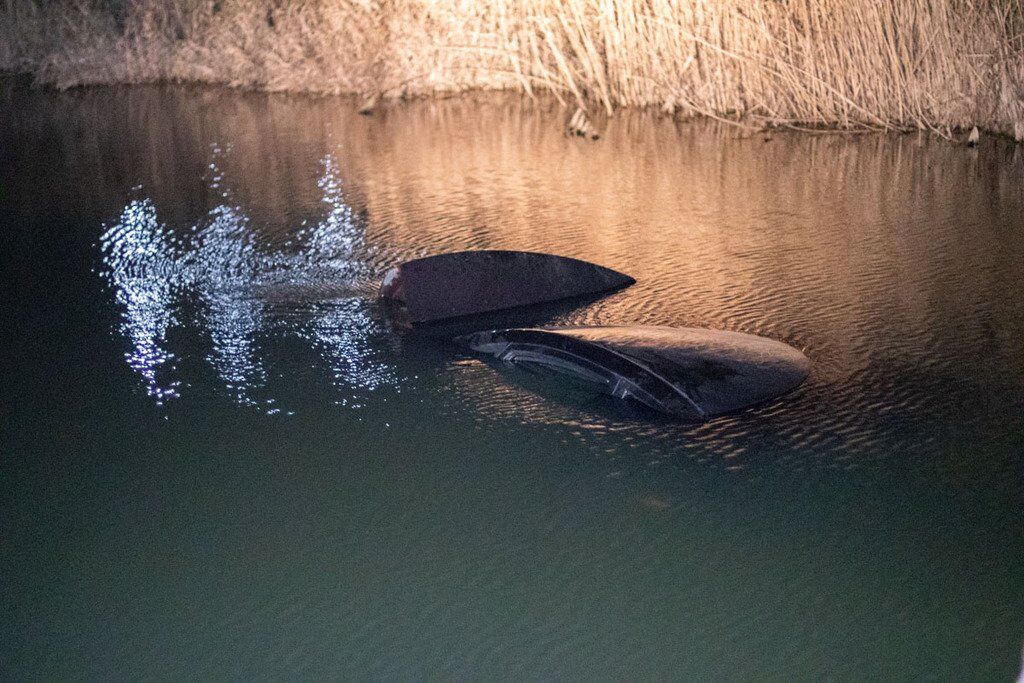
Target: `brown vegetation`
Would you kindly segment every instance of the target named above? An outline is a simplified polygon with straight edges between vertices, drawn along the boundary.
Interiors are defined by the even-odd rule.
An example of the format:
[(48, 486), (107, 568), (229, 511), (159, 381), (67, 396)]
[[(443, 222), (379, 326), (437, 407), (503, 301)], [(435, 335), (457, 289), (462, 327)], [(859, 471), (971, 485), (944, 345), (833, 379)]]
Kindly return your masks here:
[(103, 83), (134, 83), (166, 80), (215, 83), (266, 90), (361, 94), (364, 102), (376, 103), (377, 98), (479, 89), (517, 89), (529, 94), (544, 90), (575, 104), (612, 111), (616, 106), (655, 106), (671, 112), (723, 118), (753, 125), (824, 125), (845, 128), (980, 128), (1024, 138), (1024, 3), (1015, 0), (435, 0), (0, 0), (0, 69), (30, 72), (41, 82), (61, 87)]

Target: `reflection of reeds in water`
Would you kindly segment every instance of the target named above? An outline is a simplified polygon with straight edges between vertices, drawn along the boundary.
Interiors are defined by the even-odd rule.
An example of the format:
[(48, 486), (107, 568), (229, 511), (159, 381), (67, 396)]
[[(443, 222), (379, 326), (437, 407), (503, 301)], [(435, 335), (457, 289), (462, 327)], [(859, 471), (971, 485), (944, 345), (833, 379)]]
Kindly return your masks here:
[(4, 0), (0, 17), (0, 68), (32, 71), (43, 81), (61, 86), (174, 79), (274, 90), (361, 93), (367, 97), (480, 89), (548, 90), (560, 97), (610, 108), (619, 105), (651, 105), (677, 112), (743, 119), (756, 125), (771, 122), (878, 127), (981, 127), (1024, 137), (1024, 7), (1018, 0), (824, 0), (819, 2), (754, 0), (535, 0), (468, 2), (325, 0), (62, 0)]
[[(139, 182), (173, 231), (204, 219), (178, 212), (201, 206), (211, 142), (231, 147), (219, 162), (232, 185), (233, 202), (256, 218), (251, 230), (275, 244), (292, 237), (300, 220), (323, 221), (323, 195), (330, 187), (318, 187), (315, 160), (332, 153), (348, 205), (364, 224), (370, 277), (400, 259), (456, 248), (518, 248), (572, 255), (617, 268), (641, 280), (626, 296), (639, 308), (629, 315), (635, 322), (710, 325), (786, 338), (808, 316), (820, 311), (822, 328), (835, 327), (837, 343), (869, 348), (864, 338), (840, 332), (873, 310), (904, 321), (907, 335), (926, 334), (940, 315), (968, 320), (971, 307), (1013, 306), (1001, 293), (1023, 274), (1013, 258), (1011, 226), (1024, 205), (1020, 147), (994, 144), (970, 153), (922, 135), (868, 137), (775, 135), (772, 142), (712, 124), (684, 124), (638, 112), (609, 119), (600, 145), (583, 144), (562, 134), (556, 114), (540, 115), (536, 107), (500, 98), (415, 103), (369, 119), (327, 100), (146, 89), (119, 101), (98, 92), (50, 97), (36, 115), (23, 117), (10, 134), (68, 147), (68, 177), (53, 184), (77, 193), (67, 208)], [(945, 271), (971, 277), (952, 288)], [(958, 258), (978, 265), (976, 269), (950, 267)], [(65, 112), (52, 104), (64, 98), (72, 104)], [(600, 317), (602, 302), (587, 310)]]
[[(261, 370), (247, 361), (269, 358), (266, 328), (295, 302), (323, 301), (324, 285), (349, 282), (355, 289), (302, 325), (300, 332), (330, 366), (331, 380), (354, 403), (365, 403), (368, 390), (406, 376), (387, 347), (391, 336), (363, 295), (387, 266), (417, 255), (466, 248), (519, 248), (565, 254), (607, 265), (637, 277), (637, 285), (564, 315), (570, 322), (690, 325), (762, 334), (804, 348), (815, 364), (807, 390), (758, 414), (771, 416), (784, 409), (801, 420), (756, 431), (747, 443), (784, 436), (802, 452), (853, 451), (871, 442), (880, 412), (916, 423), (904, 431), (908, 450), (942, 423), (961, 429), (964, 421), (1018, 410), (1013, 385), (1024, 371), (1018, 343), (1024, 332), (1019, 292), (1024, 273), (1020, 218), (1024, 210), (1024, 147), (990, 139), (971, 152), (924, 134), (867, 136), (752, 135), (715, 123), (683, 123), (647, 112), (625, 112), (606, 121), (600, 144), (585, 143), (562, 132), (563, 114), (510, 97), (485, 95), (390, 108), (384, 116), (363, 117), (327, 98), (287, 97), (199, 88), (149, 87), (64, 93), (22, 89), (16, 95), (23, 113), (0, 129), (0, 149), (10, 150), (15, 162), (0, 170), (18, 215), (95, 216), (94, 225), (135, 220), (156, 249), (191, 254), (196, 285), (200, 317), (194, 321), (215, 342), (208, 357), (224, 383), (250, 388), (239, 400), (267, 395)], [(174, 364), (166, 331), (190, 323), (175, 306), (159, 307), (168, 278), (128, 269), (121, 284), (133, 365), (154, 390), (178, 390), (162, 381), (165, 366)], [(248, 259), (245, 242), (215, 238), (201, 257), (202, 228), (233, 211), (244, 216), (261, 268), (222, 268)], [(128, 187), (151, 199), (152, 213), (121, 215)], [(464, 384), (466, 393), (495, 392), (491, 381), (474, 369)], [(530, 396), (511, 391), (501, 394), (502, 414), (514, 415)], [(211, 183), (211, 154), (230, 191), (230, 202)], [(735, 422), (702, 428), (729, 432), (721, 442), (735, 453)], [(244, 294), (252, 307), (231, 309), (235, 292)], [(47, 206), (36, 206), (40, 187), (46, 187)], [(975, 377), (950, 389), (949, 377)], [(533, 406), (538, 419), (555, 415)]]

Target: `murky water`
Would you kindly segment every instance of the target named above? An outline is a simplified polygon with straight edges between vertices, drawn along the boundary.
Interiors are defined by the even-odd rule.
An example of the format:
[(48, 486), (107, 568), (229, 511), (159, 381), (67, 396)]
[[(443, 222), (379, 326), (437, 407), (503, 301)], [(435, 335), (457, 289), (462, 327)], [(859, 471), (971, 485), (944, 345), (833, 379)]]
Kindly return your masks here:
[[(613, 118), (597, 143), (562, 136), (560, 110), (494, 98), (406, 104), (363, 118), (348, 101), (175, 88), (104, 89), (58, 94), (0, 81), (0, 231), (4, 301), (0, 499), (0, 672), (6, 677), (616, 677), (1013, 677), (1020, 668), (1024, 616), (1024, 150), (990, 140), (975, 151), (926, 137), (762, 135), (635, 114)], [(696, 325), (761, 334), (801, 347), (814, 363), (810, 380), (796, 393), (762, 408), (697, 426), (639, 417), (586, 397), (535, 392), (504, 373), (435, 342), (396, 335), (374, 300), (375, 283), (388, 265), (414, 256), (465, 248), (526, 248), (585, 258), (634, 275), (638, 285), (580, 309), (549, 314), (572, 323)]]

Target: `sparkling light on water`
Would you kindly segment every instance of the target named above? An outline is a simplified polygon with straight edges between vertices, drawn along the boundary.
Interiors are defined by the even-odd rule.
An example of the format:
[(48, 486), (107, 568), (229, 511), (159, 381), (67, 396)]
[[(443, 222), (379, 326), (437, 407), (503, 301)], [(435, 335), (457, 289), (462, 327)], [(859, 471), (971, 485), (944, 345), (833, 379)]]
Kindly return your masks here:
[(252, 403), (251, 390), (264, 383), (266, 375), (264, 368), (254, 349), (255, 339), (263, 324), (263, 303), (249, 294), (257, 276), (258, 259), (247, 216), (228, 206), (220, 205), (210, 212), (211, 222), (199, 232), (195, 246), (193, 267), (199, 295), (204, 305), (201, 313), (203, 326), (209, 334), (212, 349), (207, 358), (228, 390), (239, 403)]
[(175, 309), (183, 280), (183, 271), (171, 237), (157, 219), (155, 207), (150, 200), (131, 201), (123, 210), (119, 222), (104, 233), (101, 238), (105, 267), (103, 273), (113, 288), (115, 297), (122, 310), (121, 330), (132, 346), (125, 354), (128, 365), (142, 377), (148, 394), (160, 402), (178, 395), (178, 383), (165, 378), (175, 356), (167, 349), (167, 331), (178, 322)]
[[(345, 201), (336, 160), (330, 155), (321, 160), (322, 171), (317, 182), (326, 214), (313, 228), (301, 230), (283, 250), (261, 242), (250, 218), (242, 208), (231, 204), (232, 197), (216, 160), (223, 152), (214, 148), (215, 161), (210, 164), (210, 187), (220, 194), (222, 203), (211, 209), (204, 220), (188, 229), (189, 238), (181, 239), (159, 220), (152, 199), (135, 199), (126, 206), (118, 222), (102, 235), (103, 275), (111, 287), (121, 312), (120, 331), (132, 345), (125, 355), (129, 366), (144, 380), (146, 391), (160, 403), (180, 395), (182, 384), (172, 376), (178, 356), (169, 348), (168, 333), (175, 327), (189, 328), (210, 343), (205, 357), (229, 396), (242, 405), (275, 405), (275, 397), (259, 399), (255, 394), (266, 389), (268, 374), (260, 348), (273, 336), (273, 317), (265, 299), (282, 290), (302, 292), (303, 304), (315, 303), (308, 323), (301, 326), (300, 336), (323, 356), (334, 384), (345, 397), (338, 403), (359, 406), (352, 394), (398, 383), (396, 374), (386, 359), (373, 357), (369, 337), (387, 333), (370, 315), (369, 304), (360, 293), (360, 282), (370, 274), (362, 238), (364, 230)], [(188, 303), (195, 303), (195, 320), (190, 324), (180, 319)], [(277, 406), (267, 412), (281, 412)]]

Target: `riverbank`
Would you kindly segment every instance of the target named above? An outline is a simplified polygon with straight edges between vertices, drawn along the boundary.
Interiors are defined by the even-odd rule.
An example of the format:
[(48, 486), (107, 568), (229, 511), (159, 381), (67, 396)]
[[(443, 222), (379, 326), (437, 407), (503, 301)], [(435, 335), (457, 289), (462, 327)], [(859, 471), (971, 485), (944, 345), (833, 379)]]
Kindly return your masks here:
[(35, 0), (4, 0), (0, 14), (0, 69), (31, 74), (38, 83), (64, 88), (95, 84), (171, 81), (213, 83), (258, 90), (358, 94), (369, 107), (382, 98), (480, 90), (548, 91), (567, 102), (609, 112), (621, 106), (654, 106), (671, 113), (740, 120), (752, 126), (787, 125), (888, 129), (923, 128), (943, 132), (974, 127), (1024, 140), (1024, 6), (1016, 0), (961, 1), (899, 0), (823, 0), (819, 2), (616, 0), (551, 2), (546, 0), (429, 3), (424, 0), (364, 2), (357, 0), (73, 0), (43, 4)]

